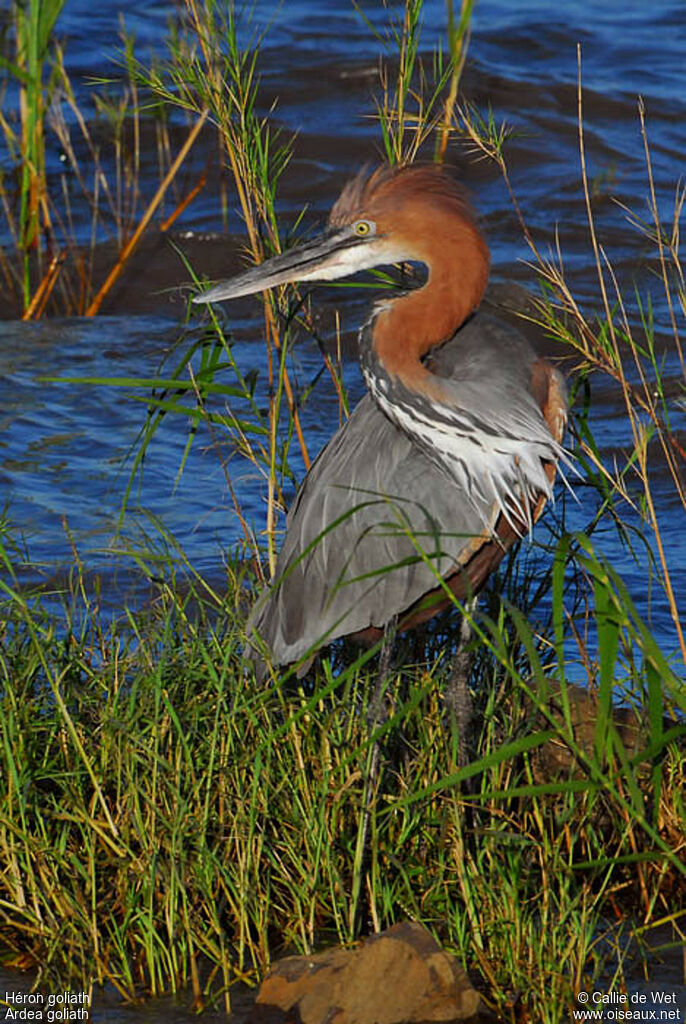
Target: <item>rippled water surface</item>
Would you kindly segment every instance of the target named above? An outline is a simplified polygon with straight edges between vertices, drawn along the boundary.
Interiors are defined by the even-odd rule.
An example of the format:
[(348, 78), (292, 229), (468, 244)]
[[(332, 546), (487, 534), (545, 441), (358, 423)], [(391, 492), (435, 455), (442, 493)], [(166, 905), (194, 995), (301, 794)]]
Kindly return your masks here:
[[(146, 248), (100, 318), (3, 324), (0, 348), (0, 481), (13, 521), (21, 527), (31, 557), (47, 576), (71, 564), (73, 542), (87, 568), (103, 571), (117, 603), (112, 551), (140, 542), (141, 532), (154, 533), (148, 514), (159, 515), (199, 570), (211, 574), (239, 534), (218, 452), (207, 434), (197, 437), (183, 475), (176, 477), (187, 434), (179, 420), (166, 422), (149, 450), (120, 535), (113, 539), (145, 408), (128, 390), (48, 382), (45, 377), (146, 377), (156, 372), (182, 336), (182, 296), (171, 289), (187, 278), (182, 264), (163, 240)], [(587, 156), (599, 229), (622, 283), (630, 287), (648, 247), (627, 225), (615, 198), (643, 215), (647, 190), (644, 156), (636, 112), (638, 93), (644, 99), (660, 204), (668, 216), (676, 180), (683, 171), (685, 94), (686, 9), (680, 0), (654, 2), (479, 2), (463, 85), (468, 98), (505, 119), (515, 131), (508, 148), (513, 186), (539, 246), (551, 245), (558, 231), (571, 281), (581, 299), (596, 304), (597, 284), (590, 255), (580, 183), (576, 120), (577, 41), (582, 44)], [(380, 46), (352, 7), (290, 2), (279, 7), (263, 1), (254, 7), (254, 29), (267, 28), (262, 54), (262, 100), (265, 110), (275, 104), (274, 122), (298, 133), (292, 162), (283, 181), (279, 204), (286, 222), (309, 203), (311, 221), (324, 215), (349, 173), (379, 153), (379, 133), (372, 115)], [(120, 16), (135, 34), (141, 56), (162, 48), (167, 25), (180, 14), (172, 3), (132, 2), (93, 8), (83, 0), (69, 0), (59, 22), (73, 79), (84, 93), (89, 74), (100, 73), (117, 48)], [(535, 286), (521, 234), (500, 175), (457, 145), (451, 154), (480, 211), (493, 251), (493, 278)], [(214, 276), (235, 270), (242, 224), (232, 215), (231, 237), (216, 241), (221, 224), (216, 193), (210, 188), (185, 212), (177, 238), (200, 269)], [(250, 300), (228, 312), (237, 331), (237, 356), (243, 368), (259, 367), (262, 357), (260, 308)], [(338, 411), (326, 379), (321, 379), (305, 410), (305, 426), (311, 451), (318, 451), (336, 426)], [(608, 456), (629, 442), (617, 397), (607, 386), (594, 407)], [(234, 459), (229, 475), (252, 524), (262, 528), (263, 490), (254, 473)], [(640, 600), (645, 591), (646, 562), (630, 559), (608, 532), (604, 549)], [(670, 548), (684, 551), (681, 515), (665, 477), (663, 523)], [(349, 292), (343, 305), (343, 338), (350, 337), (365, 314), (366, 292)], [(316, 347), (304, 340), (294, 357), (298, 379), (313, 380), (322, 364)], [(444, 6), (439, 2), (426, 4), (423, 43), (428, 54), (444, 28)], [(652, 608), (653, 625), (668, 651), (674, 643), (667, 609), (658, 602)], [(374, 25), (382, 32), (387, 14), (381, 2), (364, 5)], [(590, 514), (581, 492), (581, 506), (571, 513), (570, 526), (584, 526)], [(355, 396), (362, 391), (354, 364), (347, 374)], [(49, 150), (55, 177), (62, 173), (57, 146)], [(667, 344), (667, 360), (674, 380), (681, 370)], [(658, 319), (665, 317), (658, 286), (652, 284)]]

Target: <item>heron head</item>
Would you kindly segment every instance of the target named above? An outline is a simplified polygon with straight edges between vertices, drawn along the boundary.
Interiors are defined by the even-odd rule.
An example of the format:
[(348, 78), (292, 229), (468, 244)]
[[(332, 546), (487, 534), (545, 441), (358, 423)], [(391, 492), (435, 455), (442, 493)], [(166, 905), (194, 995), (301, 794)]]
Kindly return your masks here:
[(364, 171), (347, 184), (331, 211), (327, 228), (322, 235), (267, 260), (195, 297), (193, 302), (206, 303), (237, 298), (296, 281), (329, 281), (349, 276), (364, 269), (406, 261), (432, 262), (432, 250), (441, 245), (441, 240), (448, 229), (454, 233), (461, 226), (479, 240), (487, 261), (487, 250), (475, 224), (474, 218), (459, 186), (449, 172), (436, 165), (413, 165), (399, 168), (382, 167), (371, 173)]

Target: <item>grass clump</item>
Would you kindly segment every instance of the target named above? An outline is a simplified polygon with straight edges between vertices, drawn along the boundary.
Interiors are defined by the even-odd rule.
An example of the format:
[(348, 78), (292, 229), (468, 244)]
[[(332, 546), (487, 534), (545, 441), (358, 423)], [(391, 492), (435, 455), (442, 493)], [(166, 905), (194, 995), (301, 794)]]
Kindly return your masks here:
[[(627, 950), (620, 921), (639, 910), (645, 922), (664, 918), (681, 927), (673, 899), (684, 869), (678, 858), (683, 756), (676, 727), (653, 723), (653, 734), (638, 710), (621, 731), (610, 718), (589, 727), (574, 687), (562, 685), (552, 665), (541, 668), (536, 640), (519, 613), (485, 620), (478, 684), (481, 730), (472, 764), (458, 769), (440, 698), (444, 639), (437, 635), (424, 666), (400, 671), (391, 689), (392, 715), (381, 729), (384, 771), (373, 805), (369, 862), (358, 862), (369, 738), (364, 711), (375, 664), (365, 653), (334, 674), (327, 666), (307, 684), (257, 689), (241, 658), (241, 619), (205, 602), (195, 587), (162, 587), (151, 611), (106, 627), (91, 613), (82, 627), (76, 580), (66, 634), (38, 603), (6, 598), (0, 652), (2, 795), (0, 805), (0, 927), (6, 963), (40, 965), (43, 980), (111, 982), (127, 999), (191, 986), (194, 1005), (228, 1005), (235, 980), (257, 981), (277, 953), (355, 940), (358, 927), (379, 928), (407, 916), (423, 921), (481, 977), (486, 997), (509, 1020), (515, 993), (535, 1019), (555, 1021), (578, 985), (589, 988), (611, 964), (620, 977)], [(651, 661), (633, 686), (651, 686)], [(639, 620), (628, 640), (641, 644)], [(603, 695), (584, 695), (599, 708)]]

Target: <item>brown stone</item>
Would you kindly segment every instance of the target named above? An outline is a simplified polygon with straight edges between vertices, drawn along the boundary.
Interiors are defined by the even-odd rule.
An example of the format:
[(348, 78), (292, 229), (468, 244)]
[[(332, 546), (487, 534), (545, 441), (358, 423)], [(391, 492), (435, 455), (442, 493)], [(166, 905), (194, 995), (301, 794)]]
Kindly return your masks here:
[(428, 931), (417, 923), (404, 922), (368, 939), (355, 950), (332, 949), (309, 957), (290, 957), (277, 962), (264, 980), (257, 997), (255, 1009), (271, 1007), (285, 1012), (284, 1020), (296, 1020), (306, 1024), (408, 1024), (412, 1022), (450, 1022), (467, 1020), (477, 1012), (480, 997), (456, 960), (441, 949)]
[[(572, 731), (576, 743), (587, 756), (592, 757), (593, 753), (597, 714), (597, 701), (596, 694), (579, 686), (568, 684), (566, 688)], [(585, 773), (578, 765), (574, 754), (562, 739), (556, 738), (550, 740), (539, 749), (533, 759), (535, 777), (538, 782), (546, 782), (553, 778), (571, 773), (574, 778), (583, 777)], [(647, 742), (648, 734), (646, 725), (635, 712), (627, 708), (614, 706), (611, 711), (612, 722), (629, 756), (634, 758)], [(548, 708), (564, 730), (565, 720), (559, 684), (551, 682)]]

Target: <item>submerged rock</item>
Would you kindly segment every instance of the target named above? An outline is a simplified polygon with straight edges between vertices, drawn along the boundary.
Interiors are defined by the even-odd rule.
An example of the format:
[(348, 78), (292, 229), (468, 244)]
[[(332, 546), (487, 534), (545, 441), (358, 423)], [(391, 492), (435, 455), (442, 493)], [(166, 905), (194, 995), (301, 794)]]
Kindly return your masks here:
[(405, 922), (369, 938), (356, 950), (335, 948), (309, 957), (301, 956), (289, 957), (277, 962), (262, 983), (251, 1020), (256, 1024), (281, 1021), (302, 1024), (408, 1024), (412, 1022), (448, 1022), (469, 1020), (477, 1011), (481, 999), (457, 961), (442, 949), (427, 930), (415, 923)]

